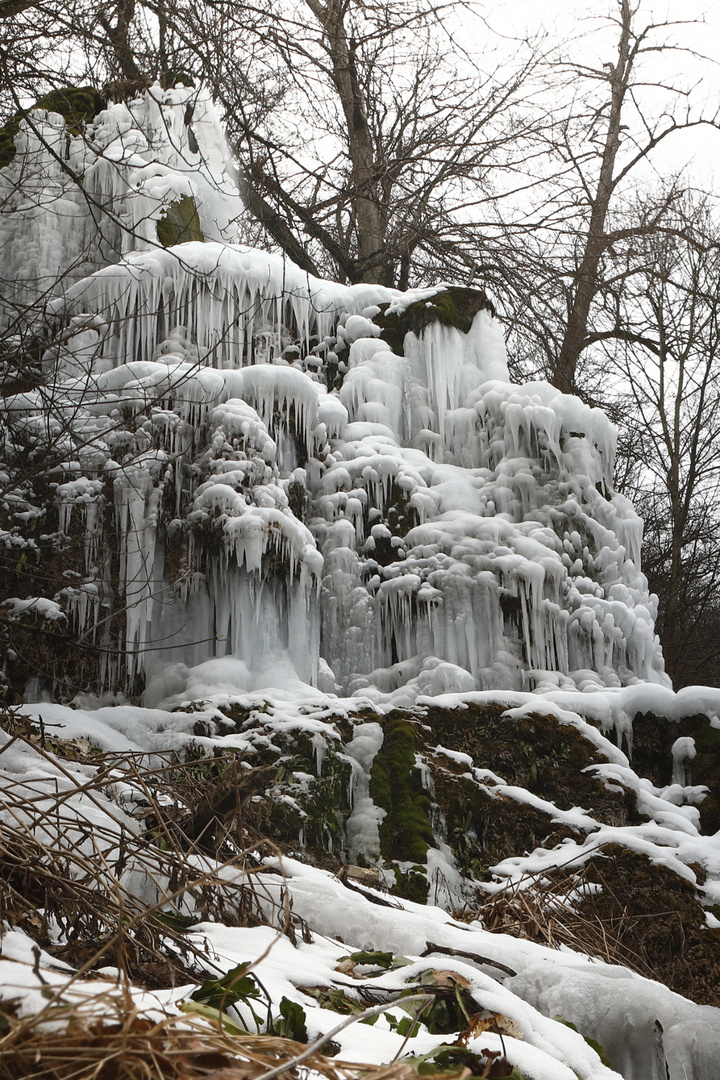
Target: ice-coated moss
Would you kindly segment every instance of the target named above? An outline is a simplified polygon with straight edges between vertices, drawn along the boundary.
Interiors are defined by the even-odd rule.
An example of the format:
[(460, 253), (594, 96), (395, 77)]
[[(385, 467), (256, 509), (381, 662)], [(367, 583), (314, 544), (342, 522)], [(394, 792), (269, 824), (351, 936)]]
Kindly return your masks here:
[(204, 235), (201, 228), (195, 200), (190, 196), (185, 195), (163, 210), (162, 215), (156, 226), (158, 240), (165, 248), (178, 244), (195, 241), (204, 242)]
[(381, 313), (375, 316), (374, 322), (381, 327), (381, 337), (397, 355), (404, 355), (404, 341), (407, 333), (412, 332), (419, 336), (425, 328), (435, 322), (454, 327), (464, 333), (470, 331), (475, 315), (482, 310), (488, 310), (492, 315), (496, 310), (483, 290), (464, 287), (451, 286), (439, 291), (429, 298), (416, 301), (408, 306), (400, 313), (388, 313), (388, 304), (381, 305)]

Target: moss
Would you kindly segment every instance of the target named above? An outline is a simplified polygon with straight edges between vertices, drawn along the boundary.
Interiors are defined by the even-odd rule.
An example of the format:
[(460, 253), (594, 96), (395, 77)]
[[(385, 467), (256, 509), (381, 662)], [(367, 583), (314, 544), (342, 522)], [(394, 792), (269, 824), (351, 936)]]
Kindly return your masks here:
[[(349, 762), (338, 757), (333, 749), (329, 748), (323, 760), (322, 773), (309, 784), (307, 791), (295, 792), (292, 785), (289, 789), (306, 815), (303, 831), (305, 846), (310, 849), (319, 849), (339, 855), (343, 852), (345, 840), (345, 824), (351, 811), (350, 798), (352, 768)], [(308, 742), (307, 754), (295, 757), (292, 761), (295, 772), (315, 773), (315, 755)]]
[(712, 726), (710, 718), (702, 713), (688, 716), (676, 721), (650, 713), (636, 714), (633, 720), (633, 731), (632, 764), (637, 773), (648, 778), (656, 785), (664, 788), (672, 782), (673, 762), (671, 748), (678, 737), (691, 737), (695, 740), (696, 758), (687, 762), (693, 785), (704, 785), (709, 789), (705, 799), (698, 805), (701, 831), (708, 836), (720, 830), (720, 729)]
[[(345, 842), (345, 824), (351, 812), (350, 797), (352, 770), (350, 762), (339, 757), (331, 743), (327, 747), (323, 759), (321, 772), (318, 776), (315, 746), (307, 733), (296, 731), (291, 733), (273, 732), (273, 748), (259, 743), (253, 764), (273, 763), (276, 767), (273, 779), (268, 786), (268, 797), (248, 808), (246, 818), (264, 836), (281, 847), (300, 848), (319, 865), (335, 870), (339, 869)], [(232, 718), (238, 730), (251, 737), (253, 730), (262, 732), (264, 724), (258, 710), (245, 710), (236, 705), (224, 707), (223, 712)]]
[(20, 123), (31, 111), (42, 110), (58, 113), (63, 116), (68, 134), (75, 135), (101, 111), (106, 107), (106, 100), (91, 86), (78, 87), (69, 86), (55, 89), (42, 96), (27, 110), (14, 114), (0, 130), (0, 167), (4, 167), (12, 161), (15, 155), (14, 139), (19, 129)]
[(190, 196), (185, 195), (165, 209), (156, 227), (158, 240), (164, 247), (168, 247), (187, 242), (204, 241), (204, 236), (201, 229), (195, 200)]
[(475, 766), (495, 772), (510, 784), (526, 788), (565, 810), (580, 805), (608, 824), (625, 825), (643, 820), (637, 812), (634, 795), (628, 790), (608, 790), (602, 782), (584, 770), (601, 759), (592, 743), (573, 727), (562, 725), (550, 716), (529, 716), (516, 720), (504, 716), (505, 707), (499, 703), (452, 710), (431, 707), (424, 711), (424, 718), (432, 730), (423, 736), (426, 757), (432, 768), (436, 801), (444, 828), (443, 839), (448, 843), (461, 870), (476, 881), (490, 880), (490, 868), (505, 859), (542, 846), (552, 848), (568, 837), (582, 838), (583, 833), (552, 821), (552, 815), (501, 794), (503, 788), (483, 790), (466, 773), (466, 767), (432, 750), (437, 744), (471, 755)]
[(395, 884), (390, 890), (390, 894), (422, 904), (427, 903), (428, 893), (428, 882), (425, 865), (419, 864), (408, 869), (395, 865), (393, 869), (395, 876)]
[(387, 342), (397, 355), (404, 355), (404, 341), (407, 333), (412, 332), (419, 336), (425, 328), (435, 322), (454, 327), (465, 333), (469, 331), (475, 316), (480, 310), (487, 310), (494, 315), (494, 307), (483, 290), (452, 286), (437, 293), (428, 299), (415, 302), (398, 314), (388, 314), (388, 304), (381, 305), (381, 313), (373, 319), (381, 328), (381, 339)]
[(390, 713), (383, 723), (383, 743), (374, 760), (370, 778), (370, 794), (375, 804), (386, 811), (386, 816), (380, 826), (381, 853), (385, 859), (424, 864), (428, 847), (435, 845), (429, 817), (431, 802), (422, 785), (420, 773), (416, 767), (416, 754), (418, 747), (415, 725), (396, 713)]
[(160, 80), (163, 89), (171, 89), (180, 84), (186, 87), (194, 88), (195, 84), (193, 76), (189, 73), (181, 69), (169, 69), (162, 72)]
[(224, 715), (232, 726), (231, 731), (235, 733), (240, 733), (251, 727), (258, 727), (261, 723), (260, 714), (267, 714), (270, 710), (270, 702), (264, 702), (261, 706), (255, 705), (247, 707), (238, 702), (232, 702), (219, 707), (219, 711)]
[(475, 881), (486, 881), (492, 878), (491, 867), (506, 859), (542, 846), (552, 848), (568, 836), (581, 837), (570, 829), (553, 822), (552, 817), (533, 807), (503, 795), (482, 791), (475, 782), (443, 768), (437, 761), (433, 770), (437, 803), (442, 810), (445, 826), (445, 839), (451, 849), (461, 871)]
[(485, 767), (500, 775), (508, 783), (521, 786), (564, 809), (580, 806), (610, 824), (637, 824), (644, 820), (635, 810), (634, 798), (629, 791), (612, 791), (586, 769), (605, 760), (592, 743), (574, 727), (562, 724), (552, 716), (532, 714), (516, 719), (504, 715), (505, 705), (492, 704), (452, 710), (429, 707), (424, 717), (432, 729), (432, 740), (450, 749), (470, 754), (476, 767)]
[(587, 905), (593, 918), (600, 921), (609, 940), (618, 939), (628, 963), (664, 983), (671, 989), (701, 1004), (720, 1005), (720, 935), (705, 926), (705, 914), (693, 886), (666, 867), (654, 864), (644, 856), (616, 845), (610, 845), (588, 862), (586, 879), (601, 885), (602, 891), (580, 907), (580, 915)]

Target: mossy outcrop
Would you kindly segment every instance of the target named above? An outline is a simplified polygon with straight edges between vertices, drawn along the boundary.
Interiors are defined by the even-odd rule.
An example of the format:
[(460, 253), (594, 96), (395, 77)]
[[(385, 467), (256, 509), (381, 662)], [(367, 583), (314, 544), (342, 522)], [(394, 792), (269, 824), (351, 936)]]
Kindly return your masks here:
[(407, 333), (412, 332), (419, 336), (425, 328), (436, 322), (446, 326), (452, 326), (464, 333), (469, 332), (476, 314), (483, 309), (494, 315), (496, 309), (483, 290), (456, 286), (449, 286), (439, 290), (430, 297), (410, 304), (401, 313), (388, 313), (389, 304), (381, 304), (381, 313), (374, 317), (375, 323), (381, 327), (381, 337), (397, 355), (404, 355), (404, 341)]
[(599, 892), (589, 901), (580, 902), (578, 915), (589, 914), (604, 930), (610, 940), (618, 938), (623, 952), (620, 958), (636, 970), (666, 984), (670, 989), (699, 1003), (720, 1006), (720, 931), (707, 928), (704, 910), (699, 901), (695, 888), (668, 868), (652, 862), (645, 856), (617, 845), (608, 845), (589, 861), (584, 879), (599, 886)]
[(78, 135), (86, 124), (107, 106), (107, 100), (91, 86), (76, 87), (68, 86), (55, 89), (42, 96), (28, 109), (15, 113), (0, 130), (0, 168), (4, 167), (12, 161), (16, 153), (14, 140), (19, 130), (21, 121), (31, 113), (39, 110), (58, 113), (64, 118), (68, 135)]
[(164, 209), (160, 218), (157, 223), (156, 230), (158, 239), (164, 247), (168, 247), (183, 243), (196, 241), (204, 242), (204, 235), (201, 228), (195, 199), (190, 196), (183, 196)]
[(435, 845), (433, 830), (430, 822), (431, 800), (428, 792), (423, 786), (421, 773), (417, 766), (417, 756), (420, 743), (418, 724), (395, 712), (383, 720), (383, 743), (374, 760), (370, 777), (370, 795), (376, 805), (386, 812), (379, 829), (382, 856), (387, 865), (395, 865), (396, 885), (392, 891), (423, 902), (427, 896), (427, 882), (423, 868), (426, 862), (428, 848)]
[[(580, 827), (557, 823), (552, 807), (567, 810), (580, 805), (601, 822), (617, 826), (634, 825), (646, 820), (638, 813), (633, 793), (617, 784), (610, 790), (590, 769), (603, 760), (593, 744), (575, 728), (539, 714), (516, 719), (506, 715), (501, 703), (455, 709), (395, 710), (384, 717), (359, 713), (351, 720), (338, 720), (340, 739), (326, 738), (320, 769), (317, 747), (301, 733), (283, 737), (281, 747), (261, 749), (257, 763), (275, 760), (278, 769), (258, 826), (267, 830), (270, 838), (283, 847), (312, 849), (328, 868), (340, 868), (347, 857), (343, 832), (352, 811), (351, 774), (344, 752), (355, 725), (371, 719), (382, 726), (384, 740), (371, 765), (369, 795), (384, 815), (379, 827), (381, 865), (395, 876), (394, 892), (420, 900), (427, 898), (427, 849), (444, 847), (471, 885), (492, 879), (492, 867), (506, 859), (543, 847), (552, 848), (569, 837), (581, 842), (585, 834)], [(548, 811), (507, 794), (505, 784), (530, 791), (549, 803)], [(243, 713), (239, 720), (243, 734), (262, 729), (263, 715)], [(487, 774), (482, 784), (470, 769), (444, 750), (470, 755), (476, 768)]]
[(643, 819), (637, 812), (632, 793), (608, 789), (588, 768), (605, 760), (592, 743), (576, 728), (541, 713), (516, 718), (509, 716), (500, 703), (450, 710), (429, 706), (425, 715), (435, 742), (451, 750), (470, 754), (476, 768), (485, 768), (499, 775), (508, 784), (521, 787), (565, 810), (580, 806), (599, 819), (614, 825), (639, 824)]
[[(573, 726), (538, 712), (512, 716), (503, 704), (490, 702), (451, 709), (437, 706), (393, 711), (383, 716), (365, 708), (352, 715), (323, 716), (323, 727), (277, 727), (272, 705), (229, 705), (195, 732), (200, 740), (242, 735), (249, 745), (241, 751), (218, 743), (207, 761), (208, 794), (180, 824), (183, 832), (212, 852), (240, 831), (245, 846), (265, 843), (340, 875), (349, 887), (380, 886), (397, 896), (424, 903), (437, 887), (429, 865), (445, 858), (461, 872), (468, 890), (456, 915), (479, 920), (490, 930), (524, 936), (556, 947), (561, 944), (634, 969), (699, 1003), (720, 1005), (720, 932), (711, 928), (701, 898), (704, 868), (693, 865), (698, 885), (621, 842), (605, 842), (567, 863), (550, 859), (546, 870), (521, 891), (498, 892), (495, 866), (541, 848), (550, 851), (568, 839), (583, 845), (588, 825), (558, 819), (558, 812), (581, 806), (599, 823), (621, 827), (643, 823), (633, 792), (619, 784), (604, 785), (592, 767), (604, 761), (593, 740)], [(384, 737), (369, 767), (369, 795), (385, 815), (379, 823), (380, 857), (374, 871), (348, 866), (348, 823), (353, 813), (357, 760), (346, 750), (364, 724), (380, 725)], [(698, 759), (705, 769), (713, 754), (715, 730), (706, 716), (695, 716), (678, 725), (658, 717), (645, 717), (637, 724), (637, 754), (658, 785), (671, 780), (671, 748), (679, 730), (697, 737)], [(208, 752), (197, 743), (200, 759)], [(361, 849), (356, 860), (366, 866)]]
[(678, 738), (687, 737), (694, 739), (695, 757), (685, 762), (686, 782), (707, 787), (707, 793), (698, 806), (700, 814), (700, 831), (706, 835), (715, 834), (720, 828), (720, 729), (708, 715), (698, 714), (683, 717), (676, 721), (651, 713), (638, 713), (633, 720), (633, 734), (631, 760), (634, 768), (639, 775), (648, 777), (657, 787), (665, 787), (673, 782), (673, 763), (672, 746)]

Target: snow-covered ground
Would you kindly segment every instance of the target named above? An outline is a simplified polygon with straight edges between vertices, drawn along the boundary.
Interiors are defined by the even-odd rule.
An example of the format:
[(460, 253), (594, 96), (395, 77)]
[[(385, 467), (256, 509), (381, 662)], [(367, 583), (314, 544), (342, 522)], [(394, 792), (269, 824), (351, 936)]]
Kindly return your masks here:
[[(720, 1043), (720, 1009), (697, 1005), (638, 975), (562, 948), (555, 950), (483, 929), (479, 923), (459, 922), (444, 910), (400, 899), (366, 884), (349, 885), (336, 876), (291, 857), (264, 856), (253, 875), (253, 886), (268, 917), (268, 926), (239, 927), (204, 921), (187, 932), (217, 977), (249, 960), (276, 1017), (283, 997), (303, 1006), (310, 1040), (327, 1033), (344, 1018), (327, 1005), (329, 989), (338, 990), (363, 1007), (394, 1001), (401, 991), (457, 982), (484, 1013), (498, 1014), (494, 1026), (479, 1024), (467, 1044), (473, 1052), (501, 1049), (527, 1080), (624, 1078), (628, 1080), (666, 1080), (665, 1061), (672, 1079), (714, 1080)], [(78, 740), (114, 752), (178, 750), (190, 743), (236, 750), (247, 763), (257, 750), (258, 740), (238, 734), (210, 738), (194, 735), (199, 721), (212, 721), (232, 697), (246, 708), (263, 705), (263, 738), (272, 740), (291, 730), (332, 734), (332, 718), (352, 717), (358, 700), (336, 698), (297, 685), (293, 694), (268, 690), (245, 700), (223, 693), (190, 711), (144, 710), (129, 706), (82, 710), (45, 703), (22, 710), (38, 724), (42, 716), (46, 739)], [(56, 758), (5, 736), (0, 751), (4, 821), (27, 798), (23, 813), (40, 815), (55, 803), (62, 807), (62, 831), (68, 844), (85, 828), (89, 852), (99, 844), (108, 863), (123, 829), (136, 834), (139, 825), (131, 812), (144, 796), (116, 769), (113, 783), (87, 797), (82, 791), (96, 767)], [(588, 830), (585, 844), (538, 851), (497, 867), (498, 880), (562, 862), (575, 866), (599, 845), (615, 841), (648, 854), (693, 879), (689, 863), (703, 863), (708, 871), (707, 891), (716, 903), (720, 880), (720, 840), (696, 832), (693, 806), (681, 805), (682, 788), (660, 794), (646, 781), (639, 784), (638, 798), (650, 820), (648, 825), (611, 829), (589, 820), (586, 812), (576, 807), (571, 816)], [(415, 1058), (455, 1041), (456, 1034), (430, 1034), (421, 1023), (417, 1034), (406, 1040), (396, 1028), (404, 1013), (398, 1004), (370, 1025), (354, 1023), (335, 1036), (343, 1060), (380, 1063), (407, 1056)], [(24, 1011), (40, 1010), (47, 1002), (48, 986), (60, 989), (67, 981), (68, 967), (45, 953), (36, 961), (31, 940), (18, 928), (5, 934), (0, 969), (6, 994), (22, 996)], [(543, 708), (589, 735), (608, 760), (602, 775), (638, 785), (622, 751), (570, 708), (532, 694), (500, 695), (512, 715)], [(142, 1009), (176, 1011), (198, 985), (136, 994)], [(588, 696), (589, 714), (604, 709), (607, 722), (621, 717), (629, 706), (629, 689)], [(96, 983), (91, 972), (61, 996), (91, 1010), (94, 995), (107, 992), (109, 982)], [(125, 879), (151, 903), (158, 899), (157, 884), (128, 864)], [(701, 699), (689, 692), (674, 698), (662, 690), (664, 706), (695, 711)], [(558, 1015), (601, 1045), (617, 1071), (607, 1068), (584, 1039), (557, 1019)], [(281, 932), (283, 904), (289, 902), (298, 932), (292, 941)], [(359, 951), (393, 954), (380, 963), (350, 963), (346, 958)], [(231, 1013), (253, 1031), (253, 1018), (241, 1001)], [(41, 839), (52, 832), (52, 812), (36, 832)], [(701, 704), (720, 704), (720, 694), (704, 692)], [(648, 705), (657, 689), (644, 701), (635, 694), (632, 709)], [(463, 708), (462, 697), (432, 703)], [(245, 880), (236, 870), (224, 869), (227, 880)], [(322, 1001), (306, 988), (325, 991)], [(527, 791), (516, 797), (534, 799)]]

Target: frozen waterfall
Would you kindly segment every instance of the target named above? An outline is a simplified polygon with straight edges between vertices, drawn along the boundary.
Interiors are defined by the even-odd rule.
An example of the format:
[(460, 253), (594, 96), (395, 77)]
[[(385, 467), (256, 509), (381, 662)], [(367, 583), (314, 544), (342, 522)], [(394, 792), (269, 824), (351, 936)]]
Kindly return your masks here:
[[(207, 96), (184, 87), (161, 92), (158, 86), (136, 101), (104, 110), (84, 137), (66, 137), (59, 114), (39, 116), (45, 142), (23, 122), (16, 157), (0, 176), (15, 211), (3, 226), (18, 300), (30, 305), (40, 333), (50, 335), (40, 383), (5, 397), (2, 416), (11, 474), (22, 478), (22, 463), (44, 455), (49, 468), (45, 498), (23, 481), (5, 546), (38, 545), (26, 526), (35, 511), (55, 521), (54, 542), (68, 549), (67, 588), (37, 589), (80, 642), (97, 647), (101, 658), (88, 682), (96, 688), (162, 696), (163, 687), (182, 688), (189, 668), (216, 658), (231, 657), (249, 687), (256, 672), (283, 659), (303, 682), (371, 697), (406, 687), (408, 698), (451, 690), (608, 687), (648, 680), (667, 685), (654, 624), (654, 604), (639, 566), (642, 525), (628, 501), (613, 492), (614, 429), (602, 413), (542, 383), (510, 384), (501, 328), (482, 292), (444, 286), (405, 293), (373, 285), (344, 286), (310, 276), (279, 256), (237, 244), (239, 200), (226, 164), (220, 128)], [(183, 198), (194, 202), (203, 239), (163, 247), (160, 224)], [(107, 209), (100, 219), (57, 165), (61, 155), (83, 174)]]

